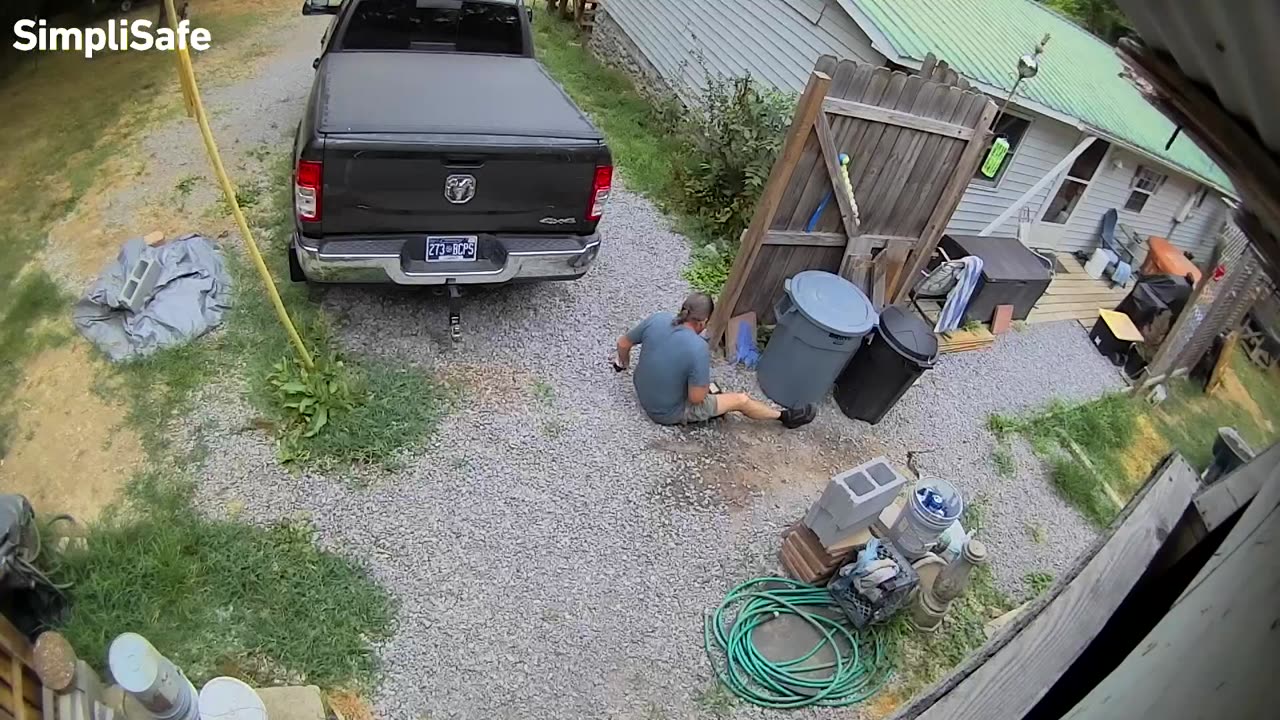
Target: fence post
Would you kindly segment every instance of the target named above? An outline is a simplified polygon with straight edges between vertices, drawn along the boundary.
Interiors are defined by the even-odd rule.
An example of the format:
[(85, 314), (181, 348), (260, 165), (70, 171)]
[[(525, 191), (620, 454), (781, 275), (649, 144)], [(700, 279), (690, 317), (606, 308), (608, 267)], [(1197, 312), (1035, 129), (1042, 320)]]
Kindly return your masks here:
[(717, 302), (715, 310), (709, 323), (709, 340), (712, 347), (717, 349), (723, 343), (728, 321), (739, 298), (795, 168), (819, 113), (832, 79), (828, 74), (815, 70), (810, 76), (804, 90), (798, 100), (792, 122), (755, 209), (751, 223), (742, 238), (729, 276)]

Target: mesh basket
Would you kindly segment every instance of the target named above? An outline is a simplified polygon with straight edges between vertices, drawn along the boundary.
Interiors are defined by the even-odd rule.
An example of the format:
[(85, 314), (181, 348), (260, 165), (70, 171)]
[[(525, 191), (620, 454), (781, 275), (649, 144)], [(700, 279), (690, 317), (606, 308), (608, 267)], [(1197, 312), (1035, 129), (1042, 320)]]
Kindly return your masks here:
[[(854, 573), (842, 574), (844, 568), (857, 563), (852, 563), (841, 568), (827, 585), (828, 590), (851, 622), (858, 629), (885, 622), (906, 603), (912, 590), (919, 584), (918, 575), (910, 563), (887, 542), (881, 542), (877, 550), (877, 559), (893, 559), (899, 571), (895, 577), (879, 586), (882, 594), (878, 600), (873, 601), (859, 592), (854, 584)], [(854, 554), (855, 558), (865, 546), (861, 546)]]

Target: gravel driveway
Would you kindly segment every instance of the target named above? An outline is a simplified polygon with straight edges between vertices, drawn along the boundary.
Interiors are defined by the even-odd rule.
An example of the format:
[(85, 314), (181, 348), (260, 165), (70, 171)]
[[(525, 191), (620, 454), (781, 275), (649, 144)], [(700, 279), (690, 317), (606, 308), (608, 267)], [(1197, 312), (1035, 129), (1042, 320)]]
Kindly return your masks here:
[[(514, 286), (469, 296), (463, 314), (465, 342), (449, 342), (443, 298), (417, 290), (333, 287), (320, 292), (349, 350), (426, 366), (462, 388), (464, 400), (429, 444), (410, 453), (404, 470), (362, 490), (341, 477), (293, 476), (276, 466), (271, 439), (246, 428), (253, 412), (225, 387), (210, 388), (191, 421), (210, 448), (196, 501), (209, 512), (263, 522), (303, 512), (314, 520), (322, 543), (361, 560), (401, 601), (398, 632), (381, 650), (386, 679), (375, 700), (376, 714), (388, 718), (684, 718), (709, 713), (697, 700), (712, 684), (702, 647), (701, 615), (738, 581), (775, 572), (779, 533), (800, 515), (831, 474), (882, 453), (901, 464), (907, 450), (936, 450), (920, 459), (921, 469), (952, 478), (986, 509), (988, 542), (1002, 587), (1019, 593), (1024, 572), (1062, 568), (1094, 537), (1085, 521), (1052, 493), (1036, 460), (1020, 453), (1018, 480), (999, 478), (989, 460), (993, 440), (984, 428), (988, 412), (1030, 408), (1054, 396), (1088, 399), (1120, 384), (1073, 322), (1009, 333), (990, 351), (947, 357), (875, 428), (843, 418), (829, 400), (816, 423), (801, 431), (729, 419), (695, 430), (656, 427), (638, 410), (627, 375), (614, 374), (604, 360), (619, 332), (651, 311), (676, 308), (688, 288), (678, 276), (689, 249), (649, 202), (620, 188), (605, 218), (605, 248), (595, 268), (581, 282)], [(292, 127), (310, 76), (313, 37), (289, 42), (256, 76), (210, 93), (206, 99), (225, 132), (256, 140)], [(714, 374), (727, 389), (755, 389), (752, 375), (722, 366)], [(734, 717), (763, 717), (769, 713), (739, 704)], [(1044, 528), (1044, 542), (1032, 543), (1026, 529), (1032, 522)], [(848, 712), (804, 711), (799, 716), (848, 717)], [(320, 30), (298, 24), (299, 35)]]

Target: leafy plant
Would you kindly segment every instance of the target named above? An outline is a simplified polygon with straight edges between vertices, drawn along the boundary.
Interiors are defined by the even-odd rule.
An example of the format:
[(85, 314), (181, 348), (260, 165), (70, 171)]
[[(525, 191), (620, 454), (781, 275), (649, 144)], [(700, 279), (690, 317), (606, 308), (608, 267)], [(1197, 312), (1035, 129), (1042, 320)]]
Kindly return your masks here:
[(700, 103), (695, 104), (678, 130), (680, 152), (674, 175), (684, 208), (705, 226), (711, 236), (734, 246), (749, 223), (757, 201), (763, 189), (791, 119), (793, 98), (762, 87), (747, 76), (727, 79), (709, 78)]
[(711, 245), (698, 250), (693, 254), (691, 263), (682, 270), (682, 275), (694, 290), (705, 293), (714, 297), (718, 296), (728, 278), (732, 263), (733, 257)]
[(1051, 573), (1043, 571), (1032, 571), (1024, 574), (1023, 581), (1031, 592), (1033, 597), (1039, 595), (1052, 586), (1055, 576)]
[(992, 452), (991, 457), (992, 463), (999, 475), (1006, 478), (1013, 477), (1016, 469), (1014, 460), (1010, 449), (1006, 443), (1000, 442)]
[(301, 439), (315, 437), (339, 414), (353, 410), (357, 404), (344, 363), (332, 354), (316, 363), (310, 371), (298, 361), (288, 357), (276, 363), (268, 379), (281, 409), (286, 417), (286, 423), (282, 432), (280, 452), (283, 463), (306, 458), (300, 446)]

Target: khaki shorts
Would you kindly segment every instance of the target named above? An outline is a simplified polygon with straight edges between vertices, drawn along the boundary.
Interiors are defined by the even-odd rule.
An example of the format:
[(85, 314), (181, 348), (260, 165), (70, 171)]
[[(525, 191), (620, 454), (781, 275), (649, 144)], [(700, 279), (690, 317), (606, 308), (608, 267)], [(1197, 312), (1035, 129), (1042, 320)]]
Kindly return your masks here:
[(704, 422), (718, 416), (717, 408), (716, 395), (708, 393), (702, 402), (698, 404), (687, 403), (685, 407), (684, 423), (691, 423)]

